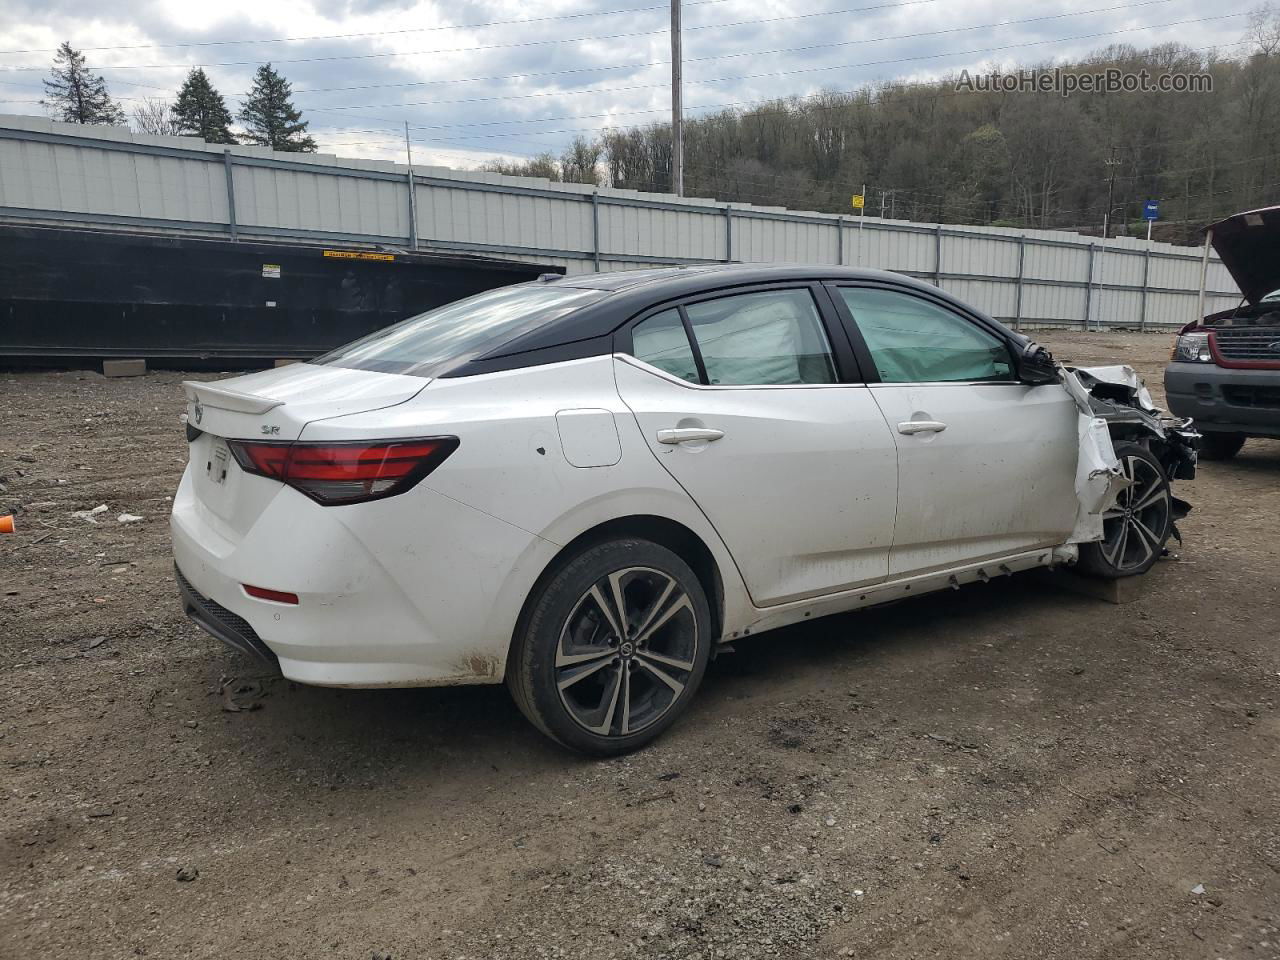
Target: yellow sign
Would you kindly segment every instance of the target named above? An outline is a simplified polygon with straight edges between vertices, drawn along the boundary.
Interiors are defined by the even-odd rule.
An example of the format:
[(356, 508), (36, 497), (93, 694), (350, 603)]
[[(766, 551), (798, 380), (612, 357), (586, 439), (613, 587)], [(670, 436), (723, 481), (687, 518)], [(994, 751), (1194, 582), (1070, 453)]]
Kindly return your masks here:
[(351, 251), (331, 250), (325, 249), (322, 254), (326, 258), (356, 260), (365, 260), (391, 262), (395, 260), (395, 255), (391, 254), (359, 251)]
[(855, 209), (864, 209), (865, 199), (864, 195), (852, 195), (852, 207)]

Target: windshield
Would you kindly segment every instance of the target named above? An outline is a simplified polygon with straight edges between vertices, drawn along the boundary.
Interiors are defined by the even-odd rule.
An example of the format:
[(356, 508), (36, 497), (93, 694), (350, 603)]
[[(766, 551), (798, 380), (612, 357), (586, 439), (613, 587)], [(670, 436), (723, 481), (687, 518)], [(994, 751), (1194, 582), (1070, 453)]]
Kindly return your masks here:
[(1280, 288), (1262, 297), (1259, 302), (1280, 302)]
[(607, 296), (606, 291), (557, 286), (523, 284), (489, 291), (404, 320), (325, 354), (311, 362), (355, 369), (430, 377), (443, 367), (480, 356), (525, 333)]

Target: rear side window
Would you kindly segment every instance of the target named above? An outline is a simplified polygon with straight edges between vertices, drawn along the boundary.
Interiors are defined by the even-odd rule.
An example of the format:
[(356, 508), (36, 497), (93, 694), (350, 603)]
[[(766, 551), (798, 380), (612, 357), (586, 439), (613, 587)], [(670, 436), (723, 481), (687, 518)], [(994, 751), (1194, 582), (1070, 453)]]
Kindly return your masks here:
[(837, 379), (831, 351), (819, 314), (809, 290), (766, 291), (734, 295), (688, 305), (685, 310), (706, 370), (708, 382), (713, 385), (786, 385), (835, 383)]
[(376, 332), (337, 349), (311, 362), (356, 369), (430, 377), (453, 364), (482, 356), (521, 335), (606, 297), (607, 291), (540, 284), (523, 284), (489, 291), (424, 313)]
[(701, 382), (695, 358), (678, 310), (671, 309), (652, 316), (636, 325), (632, 330), (633, 356), (674, 376), (695, 384)]
[(1010, 354), (1003, 341), (981, 329), (965, 318), (920, 298), (892, 291), (867, 288), (840, 288), (839, 292), (849, 309), (872, 357), (882, 382), (893, 383), (1004, 381), (1014, 379)]

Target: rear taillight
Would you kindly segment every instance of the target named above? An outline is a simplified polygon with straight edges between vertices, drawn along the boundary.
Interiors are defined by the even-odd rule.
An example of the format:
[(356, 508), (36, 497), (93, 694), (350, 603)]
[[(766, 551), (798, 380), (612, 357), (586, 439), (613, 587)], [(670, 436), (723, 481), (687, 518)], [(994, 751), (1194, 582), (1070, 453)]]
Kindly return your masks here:
[(240, 467), (247, 472), (275, 479), (293, 487), (323, 505), (342, 505), (373, 500), (405, 492), (430, 473), (458, 447), (460, 441), (455, 436), (422, 439), (331, 443), (267, 443), (231, 440), (227, 442)]

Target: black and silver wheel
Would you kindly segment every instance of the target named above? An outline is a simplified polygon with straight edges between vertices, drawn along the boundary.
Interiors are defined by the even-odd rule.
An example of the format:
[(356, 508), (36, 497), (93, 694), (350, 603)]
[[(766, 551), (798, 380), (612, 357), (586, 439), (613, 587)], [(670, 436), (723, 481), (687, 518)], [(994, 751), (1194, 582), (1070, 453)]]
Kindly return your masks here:
[(1242, 434), (1207, 431), (1202, 434), (1198, 446), (1199, 458), (1207, 460), (1225, 460), (1233, 458), (1239, 453), (1246, 439)]
[(1144, 447), (1134, 443), (1116, 444), (1116, 452), (1124, 474), (1132, 483), (1119, 494), (1115, 506), (1103, 515), (1104, 536), (1101, 541), (1084, 545), (1081, 550), (1080, 567), (1084, 572), (1111, 579), (1145, 573), (1159, 558), (1172, 531), (1173, 517), (1170, 487), (1160, 462)]
[(614, 540), (592, 545), (563, 565), (533, 596), (517, 634), (507, 673), (508, 684), (519, 707), (536, 726), (568, 747), (596, 754), (622, 753), (648, 743), (673, 723), (686, 706), (703, 677), (712, 644), (709, 607), (702, 586), (689, 566), (669, 549), (644, 540)]

